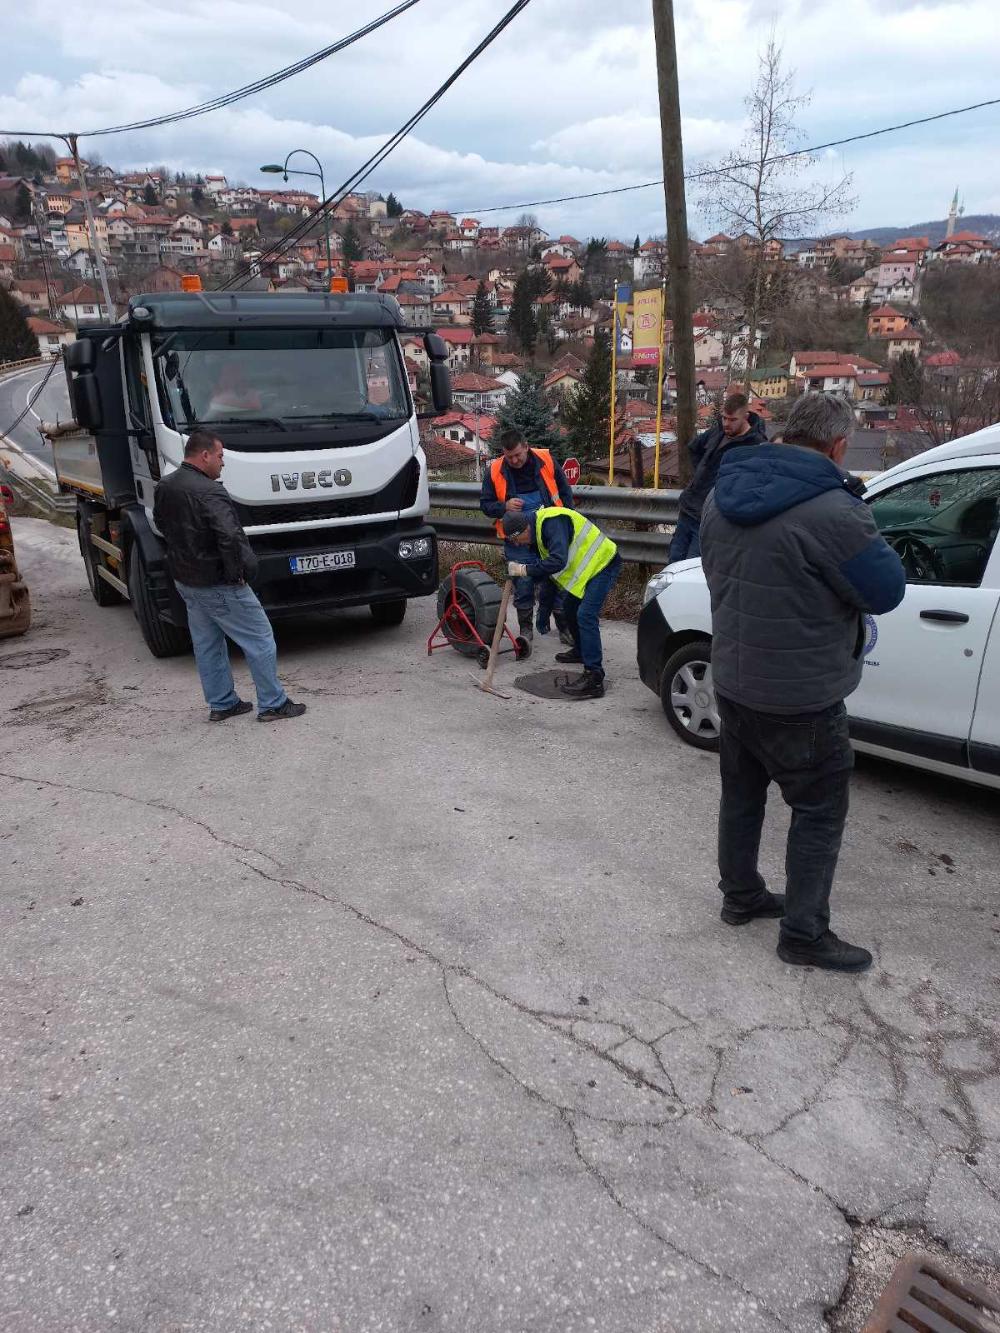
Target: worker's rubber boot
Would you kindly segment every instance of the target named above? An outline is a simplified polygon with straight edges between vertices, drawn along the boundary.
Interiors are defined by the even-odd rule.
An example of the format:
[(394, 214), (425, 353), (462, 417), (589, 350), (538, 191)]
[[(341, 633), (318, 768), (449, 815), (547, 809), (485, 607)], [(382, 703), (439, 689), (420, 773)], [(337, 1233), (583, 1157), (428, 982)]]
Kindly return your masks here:
[(519, 630), (519, 636), (524, 639), (530, 644), (533, 637), (533, 608), (517, 608), (517, 615)]
[(603, 697), (605, 693), (604, 677), (602, 673), (586, 669), (582, 674), (562, 686), (562, 692), (568, 696), (577, 700)]

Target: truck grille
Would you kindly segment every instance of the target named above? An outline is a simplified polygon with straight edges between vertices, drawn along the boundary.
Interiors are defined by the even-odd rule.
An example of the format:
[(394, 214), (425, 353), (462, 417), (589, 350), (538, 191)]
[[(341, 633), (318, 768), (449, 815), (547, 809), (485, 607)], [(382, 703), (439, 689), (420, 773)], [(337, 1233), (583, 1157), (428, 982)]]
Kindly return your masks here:
[(416, 501), (419, 482), (419, 465), (416, 458), (411, 458), (389, 483), (380, 490), (370, 495), (305, 501), (295, 501), (253, 505), (236, 502), (235, 507), (241, 524), (245, 527), (356, 517), (407, 509), (413, 506)]

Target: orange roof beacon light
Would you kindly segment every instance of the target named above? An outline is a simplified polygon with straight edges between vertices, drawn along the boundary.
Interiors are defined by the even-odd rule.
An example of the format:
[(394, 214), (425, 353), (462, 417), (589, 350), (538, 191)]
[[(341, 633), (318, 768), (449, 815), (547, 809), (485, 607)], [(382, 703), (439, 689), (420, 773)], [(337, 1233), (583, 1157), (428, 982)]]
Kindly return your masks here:
[(330, 280), (329, 289), (331, 293), (347, 293), (349, 289), (348, 280), (345, 276), (333, 276)]
[(202, 281), (200, 276), (196, 274), (186, 274), (181, 276), (181, 290), (185, 292), (200, 292), (202, 289)]

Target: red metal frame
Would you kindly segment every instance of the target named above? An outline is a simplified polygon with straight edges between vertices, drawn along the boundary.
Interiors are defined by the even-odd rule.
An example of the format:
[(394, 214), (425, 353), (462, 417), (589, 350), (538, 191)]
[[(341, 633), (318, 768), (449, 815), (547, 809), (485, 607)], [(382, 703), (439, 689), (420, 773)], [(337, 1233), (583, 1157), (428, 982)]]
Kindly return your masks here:
[[(444, 612), (437, 623), (427, 642), (428, 656), (437, 649), (453, 645), (444, 633), (443, 626), (447, 620), (457, 621), (464, 624), (469, 632), (470, 638), (478, 644), (479, 648), (489, 651), (490, 644), (485, 642), (459, 603), (455, 579), (457, 571), (464, 568), (475, 568), (488, 573), (484, 565), (477, 561), (465, 561), (453, 565), (450, 574), (450, 589)], [(506, 638), (510, 640), (510, 647), (499, 648), (499, 653), (514, 652), (515, 657), (520, 656), (517, 641), (505, 623), (503, 633)], [(439, 634), (443, 635), (441, 641), (434, 642)]]

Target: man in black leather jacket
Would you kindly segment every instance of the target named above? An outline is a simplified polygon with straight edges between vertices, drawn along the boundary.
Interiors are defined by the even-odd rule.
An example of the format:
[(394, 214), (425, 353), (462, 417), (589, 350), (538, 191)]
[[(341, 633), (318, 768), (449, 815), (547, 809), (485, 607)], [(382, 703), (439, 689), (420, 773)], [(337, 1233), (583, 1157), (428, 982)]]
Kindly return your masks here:
[(234, 687), (226, 639), (227, 635), (242, 649), (256, 686), (259, 721), (267, 721), (302, 716), (306, 705), (290, 701), (276, 674), (276, 645), (268, 618), (249, 584), (257, 570), (257, 560), (238, 519), (234, 503), (219, 480), (223, 466), (223, 444), (218, 438), (199, 430), (188, 437), (183, 465), (157, 485), (154, 502), (154, 523), (166, 542), (168, 569), (187, 607), (189, 628), (205, 698), (210, 708), (210, 721), (220, 721), (250, 712), (253, 705), (240, 699)]

